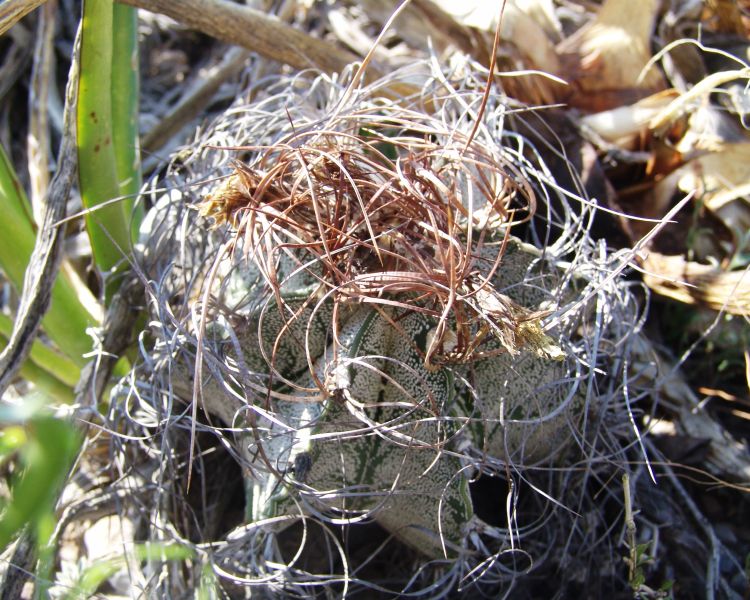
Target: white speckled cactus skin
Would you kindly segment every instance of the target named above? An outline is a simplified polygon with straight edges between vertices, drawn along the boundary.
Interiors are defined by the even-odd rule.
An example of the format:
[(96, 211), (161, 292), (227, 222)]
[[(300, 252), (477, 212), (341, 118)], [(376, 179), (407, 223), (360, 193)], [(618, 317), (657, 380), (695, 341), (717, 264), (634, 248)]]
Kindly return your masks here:
[[(342, 336), (342, 345), (347, 350), (334, 360), (322, 359), (332, 368), (330, 373), (333, 398), (329, 400), (314, 433), (315, 440), (311, 451), (312, 467), (306, 479), (320, 491), (327, 490), (337, 508), (347, 511), (372, 510), (373, 518), (402, 540), (429, 555), (442, 556), (444, 543), (453, 555), (461, 546), (465, 528), (472, 515), (467, 478), (460, 476), (461, 463), (450, 451), (455, 425), (440, 418), (451, 412), (453, 389), (452, 375), (446, 371), (431, 373), (426, 371), (417, 349), (423, 351), (431, 323), (421, 315), (413, 313), (398, 321), (398, 331), (376, 311), (359, 309), (351, 318)], [(325, 435), (334, 432), (348, 432), (348, 440)], [(356, 495), (348, 496), (347, 490), (354, 491)]]
[[(503, 295), (530, 312), (552, 311), (549, 346), (521, 344), (515, 353), (490, 336), (466, 359), (426, 364), (427, 347), (438, 322), (415, 295), (385, 293), (376, 300), (393, 300), (396, 306), (376, 302), (374, 297), (347, 298), (337, 304), (320, 280), (323, 267), (281, 234), (283, 250), (274, 248), (262, 258), (275, 260), (273, 286), (248, 233), (232, 224), (217, 231), (194, 213), (185, 221), (211, 242), (203, 249), (187, 237), (169, 259), (192, 278), (187, 284), (176, 277), (172, 288), (160, 291), (160, 314), (153, 313), (153, 323), (169, 323), (170, 313), (162, 307), (177, 297), (183, 302), (175, 328), (164, 326), (162, 353), (170, 360), (168, 389), (186, 402), (197, 401), (212, 425), (226, 425), (245, 478), (247, 522), (275, 534), (295, 520), (310, 519), (337, 525), (373, 521), (428, 559), (476, 557), (478, 531), (500, 541), (484, 557), (512, 545), (512, 528), (492, 528), (477, 517), (469, 491), (471, 481), (481, 473), (500, 475), (521, 473), (527, 467), (559, 467), (580, 448), (580, 427), (592, 407), (591, 367), (580, 332), (588, 306), (576, 305), (582, 289), (599, 285), (576, 265), (563, 264), (559, 256), (570, 257), (587, 238), (567, 222), (570, 235), (541, 251), (506, 233), (501, 223), (464, 222), (458, 245), (466, 243), (467, 227), (476, 226), (473, 245), (468, 251), (474, 263), (462, 284), (487, 276), (503, 247), (502, 259), (491, 277), (490, 293)], [(317, 127), (329, 117), (337, 97), (328, 81), (319, 78), (294, 114), (294, 130)], [(483, 142), (500, 165), (517, 160), (507, 180), (522, 179), (530, 150), (526, 144), (512, 157), (502, 129), (503, 108), (498, 101)], [(251, 139), (270, 144), (284, 135), (290, 119), (250, 106), (274, 124), (236, 133), (234, 117), (226, 117), (222, 127), (236, 136), (227, 143), (236, 147)], [(478, 214), (485, 208), (482, 190), (495, 184), (479, 177), (473, 162), (453, 189)], [(428, 121), (433, 136), (455, 146), (453, 122), (465, 107), (447, 102), (443, 121)], [(166, 239), (177, 229), (167, 217), (162, 233), (144, 223), (143, 246), (149, 252), (149, 237)], [(358, 116), (377, 129), (383, 108), (379, 100)], [(198, 398), (193, 394), (195, 352), (204, 352)], [(204, 182), (200, 193), (184, 192), (188, 201), (199, 202), (214, 189)], [(214, 174), (227, 175), (226, 163), (207, 152), (205, 161), (216, 161)], [(164, 198), (165, 211), (179, 204), (182, 198)], [(399, 135), (422, 142), (408, 128)], [(193, 262), (180, 264), (184, 250)], [(234, 242), (231, 251), (224, 251), (227, 240)], [(467, 166), (456, 161), (455, 172)], [(539, 317), (531, 323), (541, 331)], [(297, 82), (290, 93), (301, 93)], [(447, 328), (456, 324), (448, 315)]]
[[(372, 518), (404, 542), (430, 557), (454, 556), (463, 550), (468, 532), (478, 525), (467, 486), (476, 471), (459, 456), (466, 451), (518, 465), (539, 464), (557, 456), (570, 442), (570, 432), (582, 416), (572, 359), (552, 360), (524, 348), (515, 357), (502, 350), (471, 363), (434, 370), (426, 369), (423, 355), (434, 320), (418, 313), (356, 305), (343, 310), (337, 344), (332, 344), (332, 302), (322, 298), (308, 278), (292, 277), (282, 287), (283, 313), (273, 297), (257, 297), (261, 290), (250, 266), (227, 265), (220, 294), (223, 304), (231, 307), (234, 334), (241, 350), (242, 362), (260, 383), (271, 381), (272, 394), (264, 396), (258, 383), (233, 396), (206, 374), (202, 392), (203, 408), (233, 427), (247, 431), (236, 436), (240, 453), (249, 466), (247, 516), (250, 522), (284, 514), (327, 513), (345, 521)], [(495, 283), (501, 291), (533, 310), (550, 299), (559, 275), (540, 259), (540, 252), (511, 238)], [(241, 395), (254, 399), (257, 410), (251, 412)], [(223, 344), (228, 358), (237, 353), (232, 344)], [(490, 341), (486, 350), (499, 349)], [(177, 370), (190, 379), (192, 373)]]

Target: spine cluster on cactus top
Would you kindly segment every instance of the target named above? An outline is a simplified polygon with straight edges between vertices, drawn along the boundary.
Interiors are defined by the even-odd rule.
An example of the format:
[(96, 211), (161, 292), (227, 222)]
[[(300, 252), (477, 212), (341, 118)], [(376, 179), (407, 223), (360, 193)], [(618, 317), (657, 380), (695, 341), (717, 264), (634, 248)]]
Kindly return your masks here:
[[(238, 247), (256, 263), (272, 290), (283, 284), (277, 268), (283, 256), (311, 274), (320, 284), (318, 295), (331, 297), (335, 303), (367, 303), (379, 310), (389, 305), (425, 314), (439, 321), (423, 357), (427, 368), (467, 362), (487, 355), (482, 350), (485, 339), (495, 338), (501, 342), (503, 351), (515, 354), (526, 341), (546, 355), (559, 355), (536, 323), (546, 312), (528, 310), (494, 288), (491, 281), (496, 271), (503, 268), (502, 257), (512, 226), (530, 219), (537, 203), (533, 188), (511, 165), (456, 132), (447, 141), (425, 124), (411, 119), (409, 112), (392, 106), (371, 108), (317, 130), (291, 134), (273, 146), (241, 148), (257, 155), (252, 165), (236, 162), (234, 172), (202, 202), (201, 211), (218, 225), (228, 223), (234, 230)], [(483, 247), (494, 247), (491, 260)]]

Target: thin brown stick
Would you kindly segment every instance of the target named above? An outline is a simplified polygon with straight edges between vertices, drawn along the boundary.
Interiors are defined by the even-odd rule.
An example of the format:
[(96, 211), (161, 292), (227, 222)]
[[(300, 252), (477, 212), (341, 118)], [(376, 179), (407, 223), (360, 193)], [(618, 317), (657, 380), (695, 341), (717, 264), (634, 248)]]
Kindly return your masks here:
[(34, 58), (29, 99), (29, 133), (27, 137), (29, 180), (32, 205), (35, 219), (38, 224), (41, 220), (43, 198), (47, 194), (50, 178), (50, 163), (49, 99), (50, 85), (53, 75), (53, 68), (55, 17), (57, 12), (57, 0), (50, 0), (40, 12), (34, 51)]
[(46, 2), (46, 0), (4, 0), (0, 5), (0, 35), (4, 34), (14, 25), (25, 16)]
[(166, 15), (187, 26), (226, 42), (244, 47), (270, 59), (276, 60), (298, 69), (315, 68), (327, 72), (340, 72), (350, 63), (357, 61), (359, 57), (333, 44), (313, 37), (259, 11), (223, 0), (119, 0), (123, 3)]

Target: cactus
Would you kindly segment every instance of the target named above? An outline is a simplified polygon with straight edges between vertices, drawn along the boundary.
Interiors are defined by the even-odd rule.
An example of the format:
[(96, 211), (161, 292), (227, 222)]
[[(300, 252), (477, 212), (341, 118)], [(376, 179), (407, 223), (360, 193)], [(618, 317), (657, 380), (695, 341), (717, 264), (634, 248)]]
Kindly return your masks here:
[[(333, 344), (333, 300), (321, 296), (319, 286), (304, 272), (292, 275), (291, 265), (278, 269), (285, 281), (275, 296), (265, 291), (260, 274), (252, 262), (227, 259), (221, 269), (219, 303), (231, 309), (233, 325), (213, 323), (208, 334), (223, 340), (220, 362), (241, 365), (256, 383), (231, 394), (206, 372), (201, 395), (204, 409), (227, 425), (246, 431), (237, 438), (242, 457), (250, 467), (247, 485), (247, 517), (250, 522), (286, 515), (328, 512), (345, 521), (369, 516), (405, 543), (432, 558), (451, 557), (465, 551), (470, 531), (490, 528), (474, 516), (468, 482), (477, 472), (460, 458), (467, 450), (523, 465), (556, 456), (571, 439), (566, 433), (583, 412), (574, 379), (569, 378), (571, 360), (556, 354), (561, 351), (521, 347), (514, 356), (496, 340), (482, 347), (488, 356), (460, 365), (428, 368), (424, 359), (438, 319), (400, 307), (373, 308), (359, 304), (338, 306), (340, 326)], [(534, 277), (542, 259), (535, 249), (511, 237), (493, 284), (533, 311), (551, 294), (539, 282), (552, 286), (558, 279), (554, 267)], [(175, 366), (180, 382), (192, 380), (191, 368)], [(261, 411), (256, 413), (241, 401), (240, 397), (254, 398)], [(192, 395), (192, 386), (176, 384), (186, 399)]]
[[(179, 187), (163, 197), (142, 224), (141, 264), (154, 282), (153, 351), (139, 372), (153, 386), (155, 402), (167, 391), (201, 407), (210, 426), (228, 428), (245, 479), (247, 531), (263, 532), (251, 546), (264, 557), (251, 564), (277, 564), (281, 560), (272, 540), (297, 520), (352, 525), (372, 520), (428, 560), (457, 565), (466, 572), (515, 549), (517, 535), (510, 510), (506, 528), (488, 525), (476, 512), (470, 492), (471, 481), (483, 473), (525, 476), (526, 467), (550, 467), (563, 473), (566, 465), (585, 461), (599, 442), (588, 423), (604, 419), (621, 390), (598, 394), (596, 368), (609, 357), (601, 348), (609, 328), (628, 327), (627, 295), (605, 262), (596, 263), (588, 237), (567, 208), (557, 217), (562, 236), (542, 250), (515, 237), (534, 212), (538, 194), (552, 195), (555, 184), (533, 156), (533, 147), (501, 129), (502, 103), (490, 106), (478, 141), (466, 137), (454, 112), (464, 106), (457, 98), (434, 100), (435, 80), (424, 88), (437, 115), (415, 110), (417, 99), (391, 105), (378, 96), (382, 82), (357, 94), (350, 107), (337, 104), (343, 90), (322, 76), (303, 89), (297, 80), (248, 109), (246, 125), (260, 114), (266, 127), (252, 127), (254, 145), (237, 151), (243, 162), (226, 163), (211, 137), (192, 155), (183, 153), (178, 160), (204, 177), (218, 171), (221, 182), (201, 185), (194, 194), (175, 171)], [(212, 131), (233, 131), (235, 149), (250, 140), (248, 129), (231, 130), (237, 114), (228, 114)], [(290, 101), (292, 125), (264, 107), (282, 98)], [(574, 247), (587, 264), (562, 261)], [(281, 569), (267, 581), (285, 580), (293, 575)]]

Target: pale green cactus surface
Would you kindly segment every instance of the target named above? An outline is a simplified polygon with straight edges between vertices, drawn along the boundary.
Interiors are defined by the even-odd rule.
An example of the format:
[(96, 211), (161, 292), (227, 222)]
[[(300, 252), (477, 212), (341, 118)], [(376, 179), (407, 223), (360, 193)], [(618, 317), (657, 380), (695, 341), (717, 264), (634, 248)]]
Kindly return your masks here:
[[(416, 97), (400, 104), (384, 101), (377, 84), (350, 97), (324, 76), (308, 85), (297, 79), (257, 102), (226, 113), (208, 133), (202, 145), (175, 159), (171, 191), (158, 200), (141, 227), (141, 264), (153, 284), (152, 338), (157, 341), (141, 368), (155, 413), (187, 417), (192, 437), (199, 430), (216, 434), (242, 469), (245, 498), (245, 527), (257, 559), (244, 571), (254, 577), (288, 561), (269, 542), (311, 522), (339, 533), (372, 521), (429, 563), (459, 565), (465, 575), (484, 561), (515, 553), (528, 531), (516, 522), (519, 486), (560, 507), (552, 476), (592, 457), (596, 427), (619, 400), (617, 383), (603, 397), (596, 386), (612, 385), (601, 368), (609, 358), (608, 326), (629, 327), (632, 315), (620, 320), (628, 298), (585, 230), (586, 222), (561, 202), (538, 221), (561, 234), (548, 244), (528, 220), (556, 188), (526, 141), (503, 129), (504, 107), (499, 96), (489, 98), (488, 117), (473, 140), (462, 97), (442, 98), (442, 75), (426, 85), (424, 99), (441, 98), (427, 115)], [(493, 494), (493, 517), (480, 509), (474, 482), (485, 477), (507, 487)], [(289, 569), (277, 567), (279, 580), (294, 577)], [(544, 249), (521, 242), (520, 234)], [(536, 484), (547, 476), (547, 489)]]
[[(207, 335), (224, 339), (222, 362), (243, 365), (245, 377), (238, 375), (233, 384), (219, 385), (211, 374), (204, 374), (200, 400), (206, 411), (242, 433), (236, 435), (239, 452), (248, 466), (246, 519), (251, 522), (286, 515), (328, 514), (343, 523), (372, 519), (399, 539), (429, 557), (451, 557), (463, 552), (469, 531), (484, 526), (474, 514), (468, 483), (478, 473), (463, 457), (467, 453), (522, 465), (548, 461), (569, 444), (571, 430), (581, 418), (582, 409), (571, 358), (551, 358), (533, 348), (522, 348), (514, 356), (491, 340), (483, 348), (488, 356), (466, 363), (432, 370), (425, 367), (425, 351), (437, 321), (421, 312), (356, 303), (338, 306), (340, 326), (333, 341), (333, 303), (322, 295), (307, 271), (287, 276), (277, 295), (265, 293), (260, 277), (247, 262), (226, 261), (218, 295), (232, 315), (232, 325), (209, 323)], [(524, 307), (535, 310), (555, 296), (559, 276), (534, 248), (511, 237), (493, 284)], [(186, 397), (192, 396), (191, 369), (174, 365), (176, 387)]]

